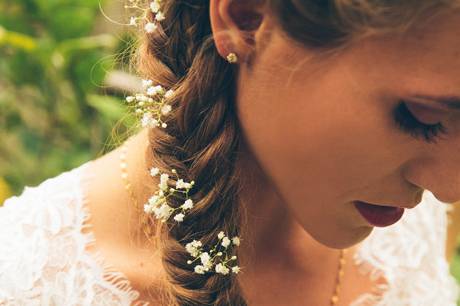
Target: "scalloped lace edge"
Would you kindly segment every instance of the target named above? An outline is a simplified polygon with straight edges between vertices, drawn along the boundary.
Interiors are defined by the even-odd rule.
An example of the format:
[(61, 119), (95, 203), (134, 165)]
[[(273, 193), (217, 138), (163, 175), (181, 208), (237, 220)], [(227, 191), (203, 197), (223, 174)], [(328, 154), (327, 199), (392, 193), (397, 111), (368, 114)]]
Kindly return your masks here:
[[(102, 270), (102, 277), (109, 285), (118, 289), (122, 295), (125, 295), (131, 299), (131, 306), (150, 306), (150, 303), (139, 299), (140, 293), (132, 287), (131, 283), (123, 272), (117, 270), (107, 262), (100, 250), (96, 248), (91, 252), (87, 250), (87, 248), (95, 245), (96, 239), (92, 230), (93, 226), (88, 222), (91, 217), (91, 214), (87, 206), (89, 202), (88, 196), (84, 191), (86, 186), (90, 183), (90, 179), (94, 177), (94, 173), (86, 171), (92, 163), (94, 161), (90, 160), (78, 168), (77, 177), (77, 181), (78, 197), (77, 204), (80, 211), (78, 223), (79, 231), (83, 237), (85, 253), (94, 259), (96, 263)], [(84, 234), (83, 230), (87, 230)]]
[[(358, 267), (358, 271), (365, 277), (369, 277), (373, 284), (371, 291), (360, 294), (349, 306), (385, 306), (389, 296), (394, 292), (391, 291), (395, 288), (390, 285), (390, 272), (384, 269), (382, 269), (372, 264), (371, 261), (361, 249), (365, 243), (370, 243), (369, 239), (375, 239), (379, 237), (371, 237), (369, 236), (363, 240), (353, 255), (353, 264)], [(454, 208), (446, 203), (437, 203), (434, 205), (447, 205), (442, 207), (444, 210), (439, 220), (436, 220), (437, 231), (446, 239), (447, 237), (447, 227), (444, 227), (444, 224), (448, 224), (447, 211), (448, 211)], [(439, 202), (429, 190), (425, 190), (422, 201), (431, 201), (435, 200)], [(455, 280), (452, 274), (449, 274), (444, 281), (451, 281), (451, 283), (447, 283), (447, 285), (451, 285), (453, 289)], [(456, 284), (457, 295), (460, 299), (460, 284)], [(445, 255), (445, 241), (441, 246), (441, 253)], [(410, 226), (403, 223), (400, 227)], [(421, 203), (418, 205), (427, 205), (430, 203)], [(442, 260), (447, 261), (446, 257), (442, 257)], [(377, 235), (373, 231), (370, 235)], [(457, 306), (456, 302), (450, 306)], [(423, 207), (419, 207), (421, 210)]]

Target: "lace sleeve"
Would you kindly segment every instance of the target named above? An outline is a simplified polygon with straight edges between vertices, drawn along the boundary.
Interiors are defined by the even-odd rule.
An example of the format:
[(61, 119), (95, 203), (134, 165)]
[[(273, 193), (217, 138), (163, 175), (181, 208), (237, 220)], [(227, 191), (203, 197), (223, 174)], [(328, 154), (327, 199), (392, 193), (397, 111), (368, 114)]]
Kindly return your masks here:
[[(120, 272), (110, 271), (108, 266), (103, 265), (103, 258), (91, 256), (85, 249), (87, 245), (92, 242), (92, 236), (81, 232), (86, 215), (82, 207), (83, 195), (80, 188), (80, 174), (87, 167), (88, 163), (43, 182), (38, 187), (25, 187), (21, 195), (8, 198), (0, 209), (0, 242), (1, 246), (0, 257), (0, 305), (4, 306), (85, 305), (130, 305), (138, 298), (139, 293), (129, 287), (129, 283)], [(149, 305), (147, 304), (132, 304), (136, 305)]]

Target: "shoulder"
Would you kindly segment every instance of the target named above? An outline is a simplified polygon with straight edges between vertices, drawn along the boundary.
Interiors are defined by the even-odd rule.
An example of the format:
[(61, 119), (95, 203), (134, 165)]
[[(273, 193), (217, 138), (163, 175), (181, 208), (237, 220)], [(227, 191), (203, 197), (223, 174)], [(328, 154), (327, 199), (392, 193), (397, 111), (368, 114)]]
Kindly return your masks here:
[(69, 263), (76, 254), (75, 230), (79, 222), (78, 207), (81, 195), (79, 188), (79, 179), (81, 172), (87, 165), (87, 163), (48, 179), (36, 186), (26, 186), (20, 195), (8, 198), (0, 209), (0, 246), (2, 250), (0, 254), (0, 305), (3, 300), (14, 299), (14, 303), (24, 305), (31, 302), (27, 297), (38, 293), (39, 289), (51, 289), (51, 280), (46, 284), (47, 277), (51, 277), (50, 271), (58, 271)]
[[(71, 204), (77, 202), (81, 196), (79, 181), (82, 171), (88, 166), (89, 162), (78, 167), (64, 172), (54, 177), (45, 180), (36, 186), (25, 186), (21, 194), (17, 196), (13, 196), (5, 200), (3, 204), (0, 208), (0, 216), (2, 227), (2, 232), (18, 226), (27, 224), (34, 227), (55, 232), (57, 227), (61, 227), (65, 225), (60, 223), (56, 218), (51, 218), (43, 219), (47, 213), (52, 213), (53, 211), (66, 210), (73, 207), (65, 204)], [(59, 224), (54, 223), (59, 222)]]

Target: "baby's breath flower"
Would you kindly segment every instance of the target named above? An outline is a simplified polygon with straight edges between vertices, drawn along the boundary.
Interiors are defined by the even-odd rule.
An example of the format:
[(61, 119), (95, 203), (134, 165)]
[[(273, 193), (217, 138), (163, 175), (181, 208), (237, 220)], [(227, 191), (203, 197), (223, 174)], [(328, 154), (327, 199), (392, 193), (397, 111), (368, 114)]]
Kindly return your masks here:
[(132, 17), (131, 16), (129, 25), (132, 26), (136, 26), (137, 24), (137, 19), (136, 17)]
[(230, 239), (228, 237), (224, 237), (222, 240), (222, 244), (221, 242), (222, 246), (224, 246), (226, 249), (230, 244)]
[(157, 185), (159, 186), (161, 190), (166, 191), (168, 187), (167, 182), (169, 178), (169, 175), (165, 173), (163, 173), (162, 175), (161, 173), (160, 179), (160, 183)]
[(165, 94), (165, 98), (169, 99), (173, 94), (174, 93), (173, 90), (169, 89)]
[(146, 101), (146, 97), (147, 98), (144, 94), (136, 94), (135, 98), (137, 99), (135, 100), (142, 101)]
[(164, 14), (162, 12), (158, 12), (155, 17), (155, 20), (159, 21), (163, 21), (165, 18)]
[(199, 250), (202, 245), (201, 241), (199, 241), (193, 240), (193, 241), (186, 244), (186, 250), (191, 256), (195, 257), (199, 256), (200, 252), (200, 250)]
[(150, 213), (154, 210), (152, 210), (152, 206), (147, 204), (144, 204), (144, 210), (146, 213)]
[(158, 86), (151, 86), (147, 88), (147, 95), (152, 96), (154, 96), (163, 91), (163, 89), (161, 85), (156, 85)]
[(180, 213), (176, 215), (175, 214), (174, 220), (176, 220), (178, 222), (182, 222), (185, 215), (181, 213)]
[(183, 205), (182, 203), (182, 208), (185, 210), (193, 208), (193, 201), (190, 199), (189, 199), (185, 201)]
[[(160, 22), (164, 20), (165, 16), (161, 9), (161, 0), (155, 0), (151, 2), (147, 7), (141, 7), (145, 5), (142, 0), (129, 0), (130, 5), (125, 5), (125, 8), (140, 10), (141, 12), (139, 15), (130, 17), (130, 21), (128, 25), (131, 26), (135, 26), (139, 25), (138, 20), (143, 20), (147, 22), (144, 27), (144, 29), (147, 33), (151, 33), (158, 28), (156, 22)], [(149, 20), (148, 16), (149, 11), (154, 12), (155, 16), (154, 20)]]
[[(176, 208), (170, 206), (167, 202), (168, 197), (177, 193), (182, 192), (188, 195), (188, 189), (185, 191), (179, 191), (179, 187), (183, 187), (185, 183), (183, 180), (178, 178), (176, 182), (176, 189), (172, 187), (169, 187), (168, 182), (170, 178), (168, 173), (161, 173), (158, 167), (151, 167), (149, 172), (152, 177), (156, 177), (160, 173), (160, 182), (158, 185), (160, 188), (156, 193), (148, 199), (148, 203), (144, 205), (144, 211), (147, 213), (151, 213), (155, 214), (156, 218), (161, 220), (162, 222), (166, 222), (173, 213), (174, 215), (173, 220), (178, 222), (182, 222), (185, 216), (185, 212), (193, 207), (193, 199), (187, 199), (183, 204)], [(177, 172), (175, 169), (171, 169), (171, 172), (177, 176)], [(182, 211), (175, 212), (180, 209)]]
[(151, 33), (155, 31), (157, 29), (157, 25), (155, 23), (149, 22), (145, 25), (145, 27), (144, 28), (147, 33)]
[(142, 79), (142, 84), (143, 88), (145, 88), (150, 87), (153, 83), (153, 81), (151, 80), (146, 79)]
[(210, 257), (208, 253), (209, 252), (204, 252), (200, 255), (200, 259), (202, 263), (202, 264), (206, 266), (209, 262), (210, 261)]
[(159, 1), (155, 1), (157, 0), (154, 1), (150, 3), (150, 8), (153, 13), (158, 13), (160, 9), (160, 5)]
[[(215, 272), (225, 275), (230, 272), (230, 268), (233, 273), (238, 273), (240, 270), (236, 264), (234, 267), (228, 267), (227, 264), (230, 260), (237, 260), (237, 255), (230, 256), (229, 257), (227, 253), (223, 258), (224, 252), (228, 253), (230, 242), (231, 240), (227, 237), (223, 231), (220, 231), (218, 235), (219, 241), (223, 240), (221, 244), (217, 244), (209, 251), (204, 251), (201, 249), (202, 245), (200, 241), (194, 240), (191, 242), (187, 243), (185, 247), (188, 253), (189, 253), (196, 258), (200, 258), (201, 263), (194, 268), (196, 273), (209, 271), (214, 266)], [(216, 248), (222, 248), (222, 245), (226, 248), (221, 250), (216, 250)], [(187, 263), (190, 263), (194, 261), (188, 260)]]
[(168, 205), (164, 203), (158, 208), (154, 208), (154, 212), (157, 218), (162, 220), (164, 222), (169, 218), (173, 211), (173, 209)]
[(235, 266), (233, 267), (232, 268), (232, 272), (236, 274), (240, 271), (240, 267), (239, 266)]
[(198, 266), (195, 266), (194, 271), (199, 274), (203, 274), (205, 273), (205, 269), (204, 266), (200, 265), (196, 265)]
[(181, 189), (181, 188), (185, 188), (185, 184), (183, 180), (184, 179), (179, 179), (176, 183), (176, 188)]
[(221, 273), (221, 274), (225, 275), (229, 273), (229, 269), (224, 265), (221, 263), (220, 263), (216, 265), (215, 270), (217, 273)]
[(159, 172), (159, 168), (155, 167), (152, 167), (150, 171), (150, 175), (152, 176), (156, 176)]
[[(172, 106), (164, 101), (175, 92), (171, 89), (167, 90), (161, 85), (153, 85), (153, 81), (148, 79), (142, 79), (142, 87), (144, 91), (143, 93), (138, 93), (133, 96), (126, 97), (126, 101), (136, 107), (135, 112), (137, 114), (141, 114), (140, 122), (143, 127), (155, 128), (158, 127), (166, 128), (168, 124), (162, 120), (162, 116), (168, 115), (172, 110)], [(192, 184), (187, 182), (185, 188), (190, 188)]]
[(144, 113), (144, 114), (142, 118), (141, 123), (143, 127), (155, 127), (158, 125), (158, 121), (154, 118), (153, 118), (151, 113)]
[(148, 201), (150, 205), (156, 205), (156, 204), (159, 200), (159, 196), (155, 195), (151, 197), (150, 197)]
[(166, 105), (163, 106), (161, 110), (162, 114), (164, 115), (168, 114), (171, 110), (172, 109), (171, 105), (166, 104)]

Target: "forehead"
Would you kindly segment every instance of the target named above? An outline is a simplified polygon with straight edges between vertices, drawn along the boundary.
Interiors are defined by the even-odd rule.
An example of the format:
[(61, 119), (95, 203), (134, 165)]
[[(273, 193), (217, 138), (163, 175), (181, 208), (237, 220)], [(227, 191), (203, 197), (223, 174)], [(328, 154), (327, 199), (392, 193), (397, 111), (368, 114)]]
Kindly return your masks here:
[(457, 11), (437, 15), (429, 19), (426, 23), (418, 25), (403, 34), (387, 34), (366, 39), (355, 44), (347, 51), (346, 58), (352, 62), (356, 68), (367, 74), (375, 74), (374, 76), (388, 82), (392, 79), (401, 86), (409, 85), (419, 87), (434, 87), (442, 92), (451, 88), (456, 93), (460, 93), (460, 15)]

